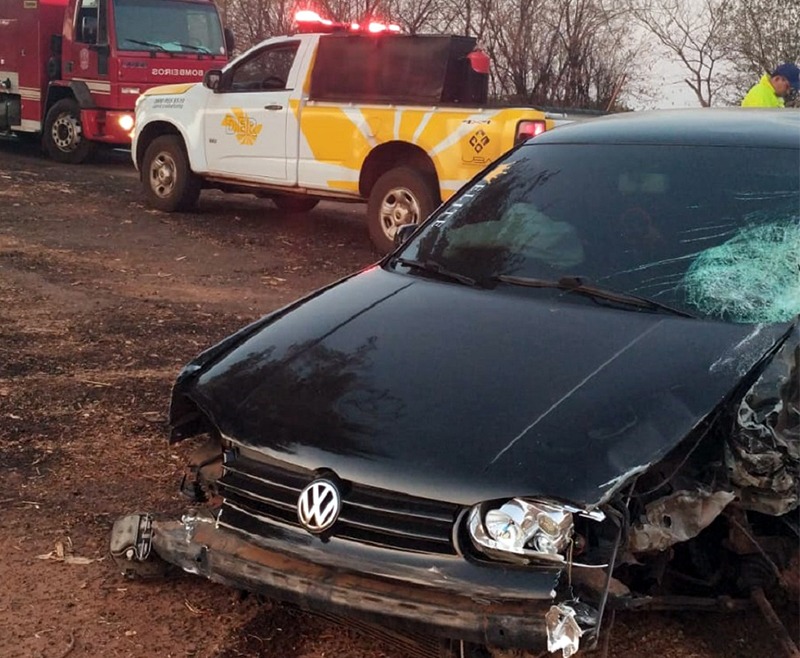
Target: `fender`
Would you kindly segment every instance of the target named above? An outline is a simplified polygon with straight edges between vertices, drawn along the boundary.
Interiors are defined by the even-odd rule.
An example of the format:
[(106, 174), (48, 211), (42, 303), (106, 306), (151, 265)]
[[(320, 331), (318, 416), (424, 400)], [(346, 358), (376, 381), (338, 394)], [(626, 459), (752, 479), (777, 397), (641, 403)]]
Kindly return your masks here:
[[(136, 131), (134, 140), (131, 146), (131, 155), (136, 169), (140, 171), (139, 142), (143, 136), (147, 137), (148, 141), (151, 141), (148, 128), (157, 124), (165, 124), (171, 128), (180, 135), (184, 142), (184, 144), (191, 169), (195, 172), (201, 171), (200, 167), (205, 167), (205, 160), (204, 153), (197, 153), (192, 147), (185, 127), (180, 125), (167, 115), (163, 114), (158, 114), (147, 121), (140, 129)], [(157, 135), (164, 134), (164, 131), (159, 129)], [(144, 157), (144, 151), (140, 156)]]
[(74, 80), (69, 83), (69, 87), (78, 103), (81, 109), (94, 109), (96, 106), (94, 99), (86, 83), (82, 81), (76, 81)]

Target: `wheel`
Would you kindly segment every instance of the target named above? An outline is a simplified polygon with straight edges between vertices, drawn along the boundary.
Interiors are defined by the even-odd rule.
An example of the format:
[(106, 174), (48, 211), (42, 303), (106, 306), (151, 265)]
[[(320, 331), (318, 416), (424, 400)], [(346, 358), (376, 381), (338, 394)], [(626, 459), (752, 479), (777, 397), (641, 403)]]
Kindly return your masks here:
[(311, 197), (286, 195), (276, 195), (271, 198), (276, 205), (281, 211), (292, 213), (300, 213), (309, 212), (318, 205), (319, 200)]
[(45, 148), (51, 158), (59, 162), (71, 164), (78, 164), (86, 161), (93, 153), (95, 144), (83, 138), (79, 104), (73, 99), (69, 98), (58, 101), (51, 107), (46, 116), (43, 139)]
[(147, 148), (141, 166), (141, 174), (146, 196), (151, 206), (165, 212), (184, 211), (194, 207), (199, 197), (201, 189), (201, 180), (192, 172), (181, 138), (175, 135), (164, 135), (153, 140)]
[(394, 240), (398, 227), (407, 224), (418, 224), (425, 220), (439, 205), (439, 195), (433, 177), (410, 167), (398, 167), (387, 172), (378, 179), (371, 191), (368, 204), (368, 228), (373, 243), (380, 253), (385, 254), (394, 249)]

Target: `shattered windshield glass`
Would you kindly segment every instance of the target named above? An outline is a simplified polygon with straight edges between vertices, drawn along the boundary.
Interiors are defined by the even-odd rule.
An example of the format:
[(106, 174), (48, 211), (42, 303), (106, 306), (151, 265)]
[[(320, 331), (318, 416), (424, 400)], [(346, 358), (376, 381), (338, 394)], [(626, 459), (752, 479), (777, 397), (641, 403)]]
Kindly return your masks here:
[(220, 55), (225, 55), (222, 29), (215, 6), (210, 3), (199, 3), (180, 0), (114, 0), (115, 24), (117, 47), (122, 50), (158, 51), (184, 53), (198, 53)]
[(797, 150), (743, 147), (534, 144), (519, 149), (458, 195), (402, 252), (403, 258), (424, 262), (429, 261), (478, 281), (501, 281), (508, 277), (553, 281), (576, 276), (597, 287), (646, 298), (698, 316), (742, 323), (787, 321), (800, 312), (800, 186)]

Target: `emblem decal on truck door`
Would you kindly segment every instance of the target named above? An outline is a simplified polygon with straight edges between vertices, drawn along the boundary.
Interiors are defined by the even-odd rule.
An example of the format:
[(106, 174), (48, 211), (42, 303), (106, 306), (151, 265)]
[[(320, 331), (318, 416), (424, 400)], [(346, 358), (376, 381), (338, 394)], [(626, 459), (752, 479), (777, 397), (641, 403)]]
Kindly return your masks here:
[(237, 140), (242, 145), (254, 145), (264, 125), (258, 123), (255, 119), (250, 118), (246, 112), (240, 108), (232, 108), (222, 121), (222, 125), (226, 130), (226, 134), (231, 135), (235, 135)]
[(474, 133), (470, 139), (469, 142), (475, 152), (479, 153), (490, 143), (490, 139), (482, 129), (480, 129)]

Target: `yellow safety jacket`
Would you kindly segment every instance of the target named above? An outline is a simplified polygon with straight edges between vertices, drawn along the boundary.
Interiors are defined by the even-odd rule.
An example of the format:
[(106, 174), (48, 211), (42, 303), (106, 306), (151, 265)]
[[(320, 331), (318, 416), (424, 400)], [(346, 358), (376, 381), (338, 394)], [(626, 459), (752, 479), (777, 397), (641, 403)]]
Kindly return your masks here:
[(784, 107), (784, 99), (776, 95), (775, 91), (770, 80), (770, 76), (765, 74), (756, 85), (751, 88), (741, 103), (742, 107)]

